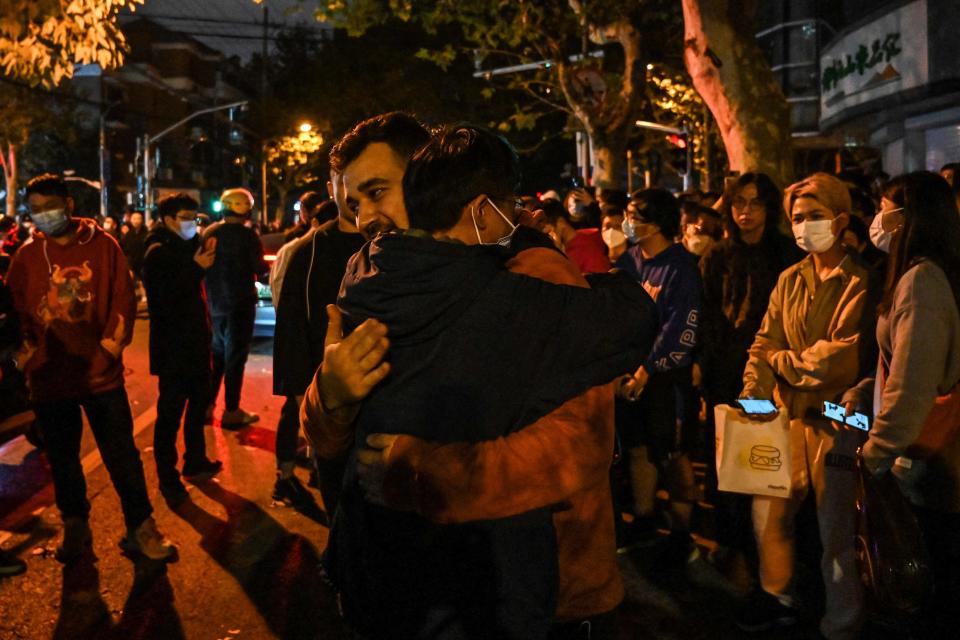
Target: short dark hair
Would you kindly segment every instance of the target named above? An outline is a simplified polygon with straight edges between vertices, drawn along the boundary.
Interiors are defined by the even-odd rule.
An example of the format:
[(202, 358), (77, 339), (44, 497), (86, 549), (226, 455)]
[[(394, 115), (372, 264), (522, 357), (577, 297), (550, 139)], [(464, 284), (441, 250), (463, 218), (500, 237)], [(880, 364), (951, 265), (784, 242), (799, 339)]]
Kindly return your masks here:
[(66, 183), (60, 175), (49, 173), (45, 173), (30, 179), (27, 184), (25, 192), (25, 198), (29, 198), (30, 195), (35, 193), (40, 195), (61, 197), (65, 199), (71, 197), (68, 189)]
[(569, 223), (569, 211), (560, 202), (551, 199), (540, 202), (537, 208), (543, 211), (545, 220), (554, 225), (561, 218), (565, 220)]
[(327, 199), (320, 193), (315, 191), (307, 191), (300, 196), (299, 200), (300, 206), (300, 210), (299, 210), (301, 219), (306, 218), (312, 218), (311, 212)]
[(321, 202), (319, 207), (315, 207), (313, 215), (309, 218), (315, 219), (321, 224), (337, 218), (339, 214), (338, 208), (335, 202), (331, 200), (326, 200)]
[(661, 188), (650, 188), (634, 192), (631, 196), (631, 204), (636, 207), (638, 214), (648, 222), (657, 226), (661, 234), (670, 239), (678, 235), (680, 226), (680, 207), (678, 201), (671, 192)]
[(431, 231), (439, 231), (452, 228), (460, 218), (465, 205), (482, 193), (494, 199), (513, 196), (519, 187), (520, 170), (518, 153), (503, 137), (486, 128), (470, 125), (447, 125), (440, 128), (412, 157), (407, 167), (403, 181), (404, 200), (411, 227)]
[(942, 173), (945, 171), (949, 170), (953, 172), (953, 176), (952, 181), (947, 181), (956, 197), (960, 194), (960, 163), (956, 162), (952, 162), (946, 164), (941, 167), (938, 173)]
[(329, 161), (331, 172), (341, 174), (349, 164), (356, 160), (370, 144), (381, 142), (387, 144), (396, 153), (405, 158), (411, 157), (417, 149), (429, 139), (429, 130), (412, 115), (402, 112), (392, 112), (372, 117), (358, 123), (337, 142), (330, 150)]
[[(196, 211), (200, 208), (198, 201), (188, 194), (183, 192), (176, 193), (166, 194), (159, 199), (156, 205), (156, 209), (157, 213), (160, 218), (175, 217), (180, 210)], [(130, 214), (132, 215), (140, 212), (135, 211)]]
[(625, 209), (629, 201), (628, 194), (624, 191), (619, 189), (601, 188), (598, 194), (599, 199), (602, 199), (606, 203), (620, 207), (621, 209)]

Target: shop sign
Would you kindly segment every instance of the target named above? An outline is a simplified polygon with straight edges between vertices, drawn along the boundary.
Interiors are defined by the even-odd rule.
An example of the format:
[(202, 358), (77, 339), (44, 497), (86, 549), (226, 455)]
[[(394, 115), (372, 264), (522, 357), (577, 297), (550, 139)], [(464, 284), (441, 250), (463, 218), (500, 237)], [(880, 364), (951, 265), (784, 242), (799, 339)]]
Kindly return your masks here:
[(927, 13), (926, 0), (918, 0), (892, 11), (834, 41), (825, 49), (820, 61), (821, 99), (821, 120), (829, 118), (852, 106), (866, 103), (907, 89), (925, 84), (928, 80), (927, 37)]

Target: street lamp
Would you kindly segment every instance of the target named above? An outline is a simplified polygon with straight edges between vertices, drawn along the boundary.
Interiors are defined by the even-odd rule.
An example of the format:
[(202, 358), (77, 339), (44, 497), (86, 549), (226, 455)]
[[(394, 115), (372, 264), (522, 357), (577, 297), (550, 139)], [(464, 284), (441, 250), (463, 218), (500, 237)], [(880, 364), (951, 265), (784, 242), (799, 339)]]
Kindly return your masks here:
[(207, 108), (193, 112), (155, 135), (143, 134), (140, 152), (142, 153), (144, 178), (143, 183), (143, 200), (145, 212), (148, 216), (153, 204), (151, 178), (150, 146), (172, 131), (198, 116), (219, 111), (236, 108), (245, 108), (249, 102), (245, 100)]
[(312, 153), (322, 144), (322, 135), (313, 132), (313, 126), (310, 122), (304, 121), (297, 126), (299, 134), (295, 136), (275, 136), (263, 139), (261, 145), (261, 210), (266, 215), (268, 208), (268, 162), (269, 148), (271, 144), (282, 144), (285, 140), (290, 142), (296, 150)]

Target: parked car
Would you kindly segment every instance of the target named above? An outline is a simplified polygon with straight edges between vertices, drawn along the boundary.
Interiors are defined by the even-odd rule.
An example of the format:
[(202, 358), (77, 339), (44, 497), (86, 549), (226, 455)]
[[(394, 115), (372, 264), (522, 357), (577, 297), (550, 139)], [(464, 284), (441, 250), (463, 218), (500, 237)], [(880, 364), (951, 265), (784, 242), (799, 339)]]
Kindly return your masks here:
[[(256, 281), (258, 299), (256, 309), (254, 329), (254, 337), (273, 337), (276, 323), (276, 314), (269, 285), (269, 270)], [(285, 237), (285, 233), (270, 233), (262, 236), (261, 241), (264, 251), (264, 259), (271, 268), (276, 259), (276, 254), (283, 245)]]

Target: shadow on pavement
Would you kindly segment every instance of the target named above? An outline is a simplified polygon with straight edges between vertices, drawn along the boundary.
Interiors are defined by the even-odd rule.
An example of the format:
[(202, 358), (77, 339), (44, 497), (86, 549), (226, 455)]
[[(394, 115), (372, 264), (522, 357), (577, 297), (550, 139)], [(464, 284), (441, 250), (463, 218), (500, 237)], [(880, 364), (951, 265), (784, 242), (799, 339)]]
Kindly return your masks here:
[(151, 639), (184, 640), (185, 636), (174, 603), (173, 591), (167, 576), (165, 563), (139, 557), (134, 564), (134, 581), (124, 606), (120, 620), (114, 624), (108, 607), (101, 594), (100, 579), (95, 557), (90, 553), (75, 562), (63, 567), (63, 582), (59, 617), (53, 633), (54, 640), (110, 639), (123, 640)]
[[(275, 635), (280, 638), (316, 638), (320, 630), (341, 629), (334, 592), (320, 579), (318, 553), (312, 544), (303, 536), (289, 532), (255, 503), (212, 482), (199, 485), (201, 492), (224, 507), (228, 515), (225, 522), (188, 500), (174, 512), (193, 527), (201, 536), (200, 546), (237, 580)], [(332, 635), (327, 632), (322, 637), (331, 640), (347, 635)]]
[(112, 630), (111, 637), (117, 640), (136, 639), (186, 640), (179, 615), (175, 606), (173, 589), (167, 577), (167, 563), (141, 558), (134, 565), (135, 576), (133, 585), (124, 606), (121, 618)]
[(53, 633), (53, 640), (70, 640), (92, 638), (103, 633), (104, 629), (109, 629), (111, 624), (110, 611), (101, 596), (99, 572), (95, 564), (96, 558), (90, 552), (78, 560), (63, 567), (61, 599), (59, 610), (60, 614)]

